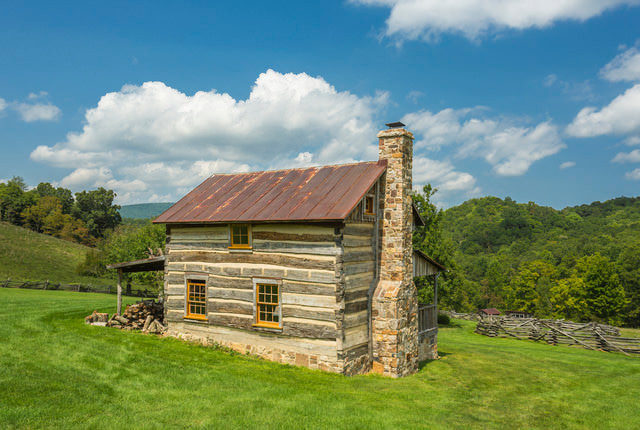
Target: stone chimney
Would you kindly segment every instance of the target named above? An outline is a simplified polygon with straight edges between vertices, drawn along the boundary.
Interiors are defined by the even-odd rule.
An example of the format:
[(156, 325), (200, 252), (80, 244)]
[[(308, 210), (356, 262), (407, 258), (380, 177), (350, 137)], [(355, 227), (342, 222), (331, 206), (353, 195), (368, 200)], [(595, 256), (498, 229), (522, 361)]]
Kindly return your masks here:
[[(411, 190), (412, 184), (413, 134), (403, 128), (393, 128), (379, 132), (379, 160), (387, 160), (387, 167), (382, 186), (381, 205), (379, 278), (372, 300), (372, 329), (373, 357), (372, 371), (389, 376), (398, 377), (414, 373), (418, 367), (418, 327), (417, 316), (418, 306), (417, 291), (413, 281), (413, 261), (412, 230), (413, 216)], [(400, 122), (389, 126), (404, 126)]]

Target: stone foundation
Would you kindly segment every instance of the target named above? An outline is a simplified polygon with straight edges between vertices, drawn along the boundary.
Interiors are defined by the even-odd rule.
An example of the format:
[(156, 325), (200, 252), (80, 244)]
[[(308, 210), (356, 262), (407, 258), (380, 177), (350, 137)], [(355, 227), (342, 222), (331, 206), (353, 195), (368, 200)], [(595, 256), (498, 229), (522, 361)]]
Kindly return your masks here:
[(437, 348), (437, 335), (438, 334), (426, 337), (420, 340), (418, 348), (419, 361), (432, 360), (439, 358)]
[(223, 327), (184, 323), (171, 323), (168, 328), (167, 335), (183, 340), (195, 342), (211, 346), (218, 344), (243, 354), (251, 354), (272, 361), (335, 373), (356, 374), (357, 367), (351, 363), (347, 366), (344, 360), (339, 360), (335, 354), (331, 355), (326, 350), (333, 348), (330, 341), (316, 341), (319, 345), (307, 345), (304, 340), (294, 339), (285, 339), (277, 338), (273, 335), (248, 333), (239, 330)]

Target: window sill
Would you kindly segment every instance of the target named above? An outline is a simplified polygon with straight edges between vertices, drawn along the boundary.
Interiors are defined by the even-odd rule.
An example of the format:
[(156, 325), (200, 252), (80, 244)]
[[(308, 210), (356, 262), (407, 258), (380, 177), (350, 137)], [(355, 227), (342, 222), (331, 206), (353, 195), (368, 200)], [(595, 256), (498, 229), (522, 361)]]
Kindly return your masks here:
[(208, 318), (205, 316), (200, 317), (196, 316), (184, 316), (183, 319), (188, 322), (207, 323), (208, 323)]
[(252, 324), (252, 328), (263, 331), (278, 332), (282, 332), (282, 327), (278, 326), (274, 326), (261, 324)]
[(237, 248), (229, 247), (228, 250), (231, 253), (253, 253), (253, 249), (251, 248)]

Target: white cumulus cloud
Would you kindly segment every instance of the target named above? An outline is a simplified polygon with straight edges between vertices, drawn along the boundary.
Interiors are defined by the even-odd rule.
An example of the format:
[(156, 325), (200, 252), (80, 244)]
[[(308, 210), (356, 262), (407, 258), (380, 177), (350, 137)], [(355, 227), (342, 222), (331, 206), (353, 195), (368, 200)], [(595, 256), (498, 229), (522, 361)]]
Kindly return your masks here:
[(2, 98), (0, 98), (0, 115), (4, 109), (5, 110), (7, 106), (7, 102)]
[(640, 149), (636, 149), (628, 153), (620, 152), (614, 157), (612, 161), (618, 163), (640, 163)]
[(444, 207), (449, 206), (451, 197), (462, 196), (466, 198), (480, 194), (480, 189), (476, 184), (476, 179), (469, 173), (456, 170), (452, 163), (447, 160), (434, 160), (424, 156), (415, 156), (413, 160), (413, 182), (415, 190), (421, 191), (423, 186), (429, 183), (440, 191), (434, 197), (434, 202), (439, 206)]
[(625, 81), (635, 81), (640, 80), (640, 51), (637, 47), (632, 47), (623, 52), (618, 55), (600, 71), (601, 76), (605, 79), (612, 82)]
[(437, 149), (446, 145), (456, 145), (458, 158), (477, 157), (483, 158), (492, 165), (495, 173), (502, 176), (515, 176), (524, 174), (534, 162), (558, 152), (565, 147), (555, 125), (548, 121), (532, 126), (523, 125), (521, 121), (499, 118), (485, 118), (481, 115), (485, 109), (454, 109), (448, 108), (436, 113), (422, 111), (406, 115), (403, 120), (419, 137), (416, 143), (417, 147)]
[(460, 34), (470, 39), (477, 39), (488, 34), (495, 34), (508, 29), (519, 30), (548, 27), (559, 21), (569, 20), (584, 21), (600, 14), (607, 10), (626, 5), (632, 6), (640, 4), (639, 0), (351, 0), (352, 3), (391, 8), (390, 14), (386, 22), (385, 35), (403, 40), (414, 40), (419, 39), (431, 41), (444, 33)]
[(39, 146), (30, 154), (33, 160), (59, 167), (74, 169), (61, 183), (76, 187), (87, 184), (113, 185), (121, 202), (139, 201), (170, 196), (174, 199), (212, 173), (239, 171), (296, 165), (321, 164), (377, 159), (375, 114), (388, 102), (388, 94), (383, 92), (362, 98), (347, 91), (338, 91), (321, 77), (290, 73), (284, 74), (269, 70), (259, 75), (247, 99), (238, 101), (230, 95), (213, 90), (187, 95), (161, 82), (146, 82), (141, 85), (126, 85), (119, 91), (106, 93), (98, 102), (96, 107), (87, 110), (82, 131), (69, 133), (64, 141), (51, 146)]
[(637, 168), (632, 171), (628, 172), (625, 174), (625, 178), (626, 178), (630, 180), (640, 180), (640, 168)]
[(20, 115), (23, 121), (27, 122), (42, 121), (53, 121), (58, 119), (61, 114), (61, 110), (56, 106), (50, 103), (17, 103), (14, 107), (15, 109)]
[(561, 168), (559, 169), (565, 169), (573, 167), (577, 164), (576, 163), (572, 161), (568, 161), (561, 163), (559, 167)]
[(600, 109), (593, 107), (585, 107), (580, 111), (566, 130), (568, 134), (577, 137), (592, 137), (611, 134), (615, 135), (634, 134), (640, 133), (640, 84), (636, 84), (617, 97), (608, 104)]

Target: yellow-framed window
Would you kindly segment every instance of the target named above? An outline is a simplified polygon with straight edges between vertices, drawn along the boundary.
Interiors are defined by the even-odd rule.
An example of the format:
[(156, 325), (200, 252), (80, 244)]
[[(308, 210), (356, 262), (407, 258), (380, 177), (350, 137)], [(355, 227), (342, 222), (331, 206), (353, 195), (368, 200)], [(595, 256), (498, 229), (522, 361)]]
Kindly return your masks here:
[(234, 248), (247, 249), (251, 248), (251, 226), (248, 224), (230, 224), (230, 248)]
[(207, 319), (206, 302), (206, 281), (202, 280), (187, 280), (186, 314), (184, 318), (205, 320)]
[(365, 215), (373, 215), (375, 214), (374, 205), (374, 196), (368, 195), (366, 195), (364, 201), (364, 211)]
[(279, 285), (273, 284), (256, 284), (256, 325), (274, 328), (280, 328), (280, 320)]

